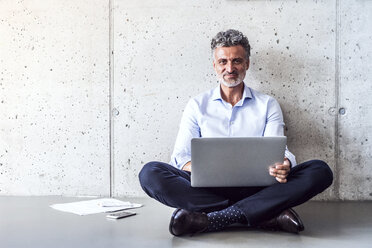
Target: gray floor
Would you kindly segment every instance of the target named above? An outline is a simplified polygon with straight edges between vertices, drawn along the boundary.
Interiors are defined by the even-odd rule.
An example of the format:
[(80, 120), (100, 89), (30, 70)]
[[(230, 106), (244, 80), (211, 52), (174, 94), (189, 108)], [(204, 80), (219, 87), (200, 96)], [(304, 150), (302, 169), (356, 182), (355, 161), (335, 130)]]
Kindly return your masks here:
[(341, 202), (337, 203), (315, 202), (310, 202), (296, 208), (305, 223), (305, 231), (298, 235), (276, 232), (266, 232), (253, 229), (239, 228), (233, 228), (225, 232), (201, 234), (190, 237), (173, 237), (168, 231), (168, 223), (173, 209), (164, 206), (148, 198), (135, 198), (125, 199), (133, 202), (144, 203), (144, 207), (135, 210), (139, 215), (119, 220), (107, 220), (104, 213), (86, 216), (79, 216), (54, 210), (49, 207), (50, 204), (83, 200), (80, 198), (44, 197), (0, 197), (0, 247), (4, 248), (13, 247), (117, 247), (246, 247), (359, 247), (372, 247), (372, 202)]

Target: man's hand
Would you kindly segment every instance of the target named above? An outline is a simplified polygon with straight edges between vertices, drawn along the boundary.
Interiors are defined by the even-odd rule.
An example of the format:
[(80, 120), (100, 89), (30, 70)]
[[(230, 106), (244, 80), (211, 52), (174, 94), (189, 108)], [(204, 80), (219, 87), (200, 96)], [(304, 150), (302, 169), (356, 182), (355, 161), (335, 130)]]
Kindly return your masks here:
[(182, 168), (182, 170), (191, 172), (191, 161), (190, 161), (186, 163)]
[(287, 177), (290, 171), (290, 163), (288, 159), (286, 158), (284, 158), (284, 160), (282, 164), (278, 163), (270, 167), (269, 172), (271, 176), (275, 177), (278, 182), (282, 183), (286, 183), (287, 181)]

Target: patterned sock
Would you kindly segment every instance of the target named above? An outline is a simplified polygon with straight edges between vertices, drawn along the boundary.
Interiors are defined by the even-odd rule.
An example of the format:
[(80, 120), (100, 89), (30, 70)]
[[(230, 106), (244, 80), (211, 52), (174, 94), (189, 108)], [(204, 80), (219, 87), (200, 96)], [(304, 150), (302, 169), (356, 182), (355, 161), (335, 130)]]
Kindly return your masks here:
[(240, 211), (237, 207), (231, 206), (227, 208), (219, 211), (212, 212), (207, 214), (209, 222), (208, 229), (207, 231), (211, 232), (216, 231), (220, 231), (224, 229), (228, 226), (232, 224), (237, 223), (246, 224), (247, 222), (246, 218), (241, 210)]

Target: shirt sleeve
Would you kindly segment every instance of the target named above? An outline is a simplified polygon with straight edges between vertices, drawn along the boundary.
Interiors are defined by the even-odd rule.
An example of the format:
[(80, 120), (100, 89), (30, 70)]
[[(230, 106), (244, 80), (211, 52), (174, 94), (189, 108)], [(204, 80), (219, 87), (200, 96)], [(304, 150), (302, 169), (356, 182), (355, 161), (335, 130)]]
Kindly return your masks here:
[[(279, 104), (274, 98), (270, 98), (269, 103), (268, 101), (267, 115), (266, 124), (264, 134), (263, 136), (284, 136), (284, 128), (285, 122), (284, 124), (282, 112)], [(286, 147), (285, 153), (285, 157), (287, 157), (291, 164), (292, 168), (297, 165), (295, 157), (288, 149), (287, 145)]]
[(191, 161), (191, 139), (193, 138), (200, 137), (200, 128), (197, 121), (198, 106), (195, 100), (191, 99), (186, 106), (182, 116), (180, 126), (179, 124), (179, 129), (174, 148), (171, 158), (170, 164), (179, 169), (181, 169), (187, 162)]

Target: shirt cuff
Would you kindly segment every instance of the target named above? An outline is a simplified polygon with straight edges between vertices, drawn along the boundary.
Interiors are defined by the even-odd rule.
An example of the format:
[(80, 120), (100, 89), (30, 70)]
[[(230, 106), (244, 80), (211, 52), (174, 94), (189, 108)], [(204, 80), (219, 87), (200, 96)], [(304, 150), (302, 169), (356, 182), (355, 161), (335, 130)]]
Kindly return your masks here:
[(286, 149), (285, 153), (285, 157), (289, 159), (287, 160), (289, 160), (291, 164), (291, 168), (295, 167), (297, 164), (295, 156), (287, 149)]
[(181, 170), (182, 170), (183, 166), (190, 161), (191, 161), (191, 160), (190, 156), (180, 156), (178, 157), (174, 157), (170, 163), (173, 166)]

